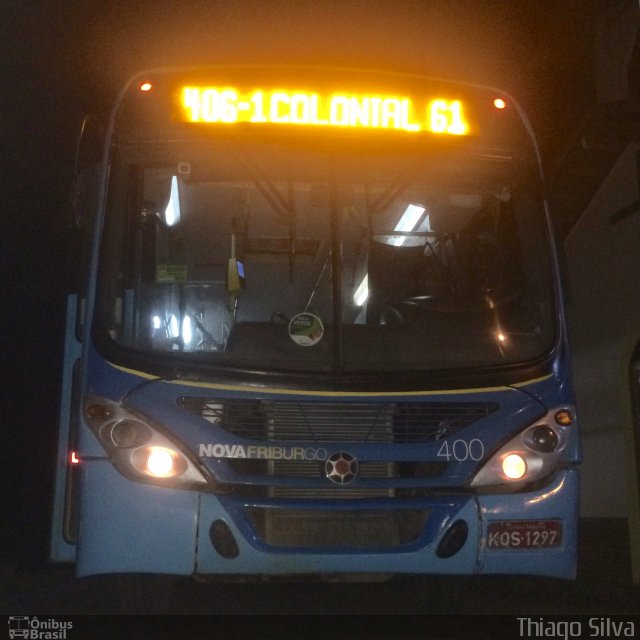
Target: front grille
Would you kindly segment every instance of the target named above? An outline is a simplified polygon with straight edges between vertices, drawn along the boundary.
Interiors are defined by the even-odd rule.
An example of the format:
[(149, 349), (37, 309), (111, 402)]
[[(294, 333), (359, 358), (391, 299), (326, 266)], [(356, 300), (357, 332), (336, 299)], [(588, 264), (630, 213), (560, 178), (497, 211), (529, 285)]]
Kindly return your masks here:
[(465, 402), (340, 402), (277, 400), (211, 399), (190, 397), (180, 398), (181, 406), (199, 415), (208, 421), (231, 434), (248, 440), (289, 441), (324, 443), (413, 443), (428, 442), (449, 436), (498, 410), (497, 403)]
[(401, 547), (417, 540), (424, 528), (427, 520), (428, 511), (423, 509), (399, 509), (393, 510), (371, 509), (306, 509), (263, 507), (246, 507), (246, 514), (258, 538), (268, 545), (278, 547), (298, 547), (311, 549), (350, 548), (368, 549)]
[[(312, 493), (313, 498), (348, 499), (380, 497), (389, 497), (393, 495), (392, 490), (387, 488), (347, 487), (338, 487), (331, 485), (324, 488), (313, 488)], [(317, 462), (299, 461), (274, 461), (269, 475), (280, 476), (318, 478), (324, 477), (323, 468)], [(391, 465), (385, 462), (364, 462), (359, 465), (359, 478), (383, 478), (391, 476)], [(309, 498), (311, 494), (309, 488), (292, 485), (276, 485), (270, 488), (270, 496), (280, 498)]]
[[(239, 474), (262, 477), (267, 476), (275, 476), (295, 478), (324, 478), (324, 469), (321, 463), (312, 461), (256, 460), (240, 459), (229, 459), (225, 461)], [(270, 486), (264, 495), (280, 498), (347, 499), (383, 497), (392, 497), (395, 493), (394, 489), (381, 487), (377, 488), (353, 486), (343, 487), (329, 485), (325, 488), (300, 487), (295, 484)], [(373, 478), (433, 478), (441, 476), (447, 467), (445, 462), (372, 462), (364, 461), (359, 464), (359, 477), (364, 479)]]
[[(195, 413), (232, 436), (248, 440), (289, 444), (293, 442), (318, 444), (331, 443), (348, 448), (348, 444), (406, 444), (431, 442), (451, 435), (498, 410), (498, 404), (475, 402), (367, 402), (209, 398), (183, 397), (178, 401), (182, 407)], [(404, 483), (404, 479), (433, 478), (443, 475), (447, 466), (446, 462), (419, 461), (420, 451), (416, 450), (416, 461), (394, 460), (392, 447), (388, 461), (375, 462), (361, 459), (358, 478), (350, 486), (337, 486), (326, 479), (324, 465), (316, 461), (292, 460), (225, 459), (221, 462), (243, 476), (229, 483), (229, 489), (238, 495), (298, 500), (328, 499), (342, 501), (350, 499), (387, 498), (401, 495), (413, 495), (415, 483)], [(255, 477), (278, 477), (278, 481), (255, 481)], [(375, 486), (365, 486), (368, 479), (376, 479)], [(287, 523), (287, 516), (275, 520)]]

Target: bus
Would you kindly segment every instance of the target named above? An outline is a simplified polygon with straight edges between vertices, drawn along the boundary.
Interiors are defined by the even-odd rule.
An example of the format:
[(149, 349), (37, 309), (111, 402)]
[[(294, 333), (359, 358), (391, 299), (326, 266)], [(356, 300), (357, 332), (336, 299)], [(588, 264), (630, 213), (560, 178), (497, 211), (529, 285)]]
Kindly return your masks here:
[(153, 69), (132, 77), (118, 95), (103, 131), (99, 162), (77, 163), (83, 195), (75, 215), (83, 239), (77, 291), (69, 295), (53, 513), (52, 560), (75, 563), (76, 574), (155, 574), (213, 579), (287, 578), (366, 579), (375, 575), (514, 574), (575, 578), (580, 454), (557, 249), (554, 243), (539, 151), (531, 125), (518, 102), (505, 91), (404, 73), (278, 65)]

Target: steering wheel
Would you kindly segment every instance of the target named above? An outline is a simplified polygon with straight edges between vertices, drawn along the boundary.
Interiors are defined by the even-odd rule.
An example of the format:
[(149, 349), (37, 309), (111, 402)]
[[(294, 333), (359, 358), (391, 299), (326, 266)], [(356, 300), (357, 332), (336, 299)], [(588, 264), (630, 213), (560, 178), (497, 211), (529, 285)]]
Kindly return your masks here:
[(407, 311), (418, 310), (425, 307), (434, 300), (435, 296), (431, 295), (421, 295), (408, 298), (399, 302), (388, 305), (380, 314), (380, 324), (385, 325), (392, 325), (403, 324), (407, 321), (405, 317)]
[(379, 324), (384, 325), (390, 325), (392, 326), (406, 323), (403, 313), (394, 305), (389, 305), (384, 309), (380, 313)]

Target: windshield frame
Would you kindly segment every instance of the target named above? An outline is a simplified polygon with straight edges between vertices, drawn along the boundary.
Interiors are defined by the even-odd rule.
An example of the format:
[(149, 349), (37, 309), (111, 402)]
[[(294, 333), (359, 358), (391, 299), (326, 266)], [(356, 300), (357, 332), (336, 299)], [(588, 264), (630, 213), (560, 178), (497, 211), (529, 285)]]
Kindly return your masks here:
[[(556, 323), (554, 336), (545, 352), (527, 361), (450, 369), (415, 370), (384, 372), (343, 371), (335, 364), (342, 361), (341, 348), (342, 340), (333, 340), (333, 372), (307, 372), (223, 365), (207, 362), (203, 358), (174, 353), (147, 353), (117, 344), (101, 326), (98, 304), (92, 329), (92, 340), (97, 348), (108, 360), (123, 366), (163, 377), (196, 380), (209, 379), (241, 379), (283, 381), (290, 385), (293, 373), (303, 386), (319, 384), (325, 388), (335, 386), (405, 389), (418, 383), (421, 388), (426, 384), (431, 388), (450, 385), (453, 380), (457, 381), (456, 386), (491, 384), (505, 384), (537, 378), (550, 373), (551, 360), (560, 345), (562, 320), (561, 303), (557, 278), (557, 258), (555, 254), (548, 217), (548, 204), (541, 198), (547, 220), (548, 244), (554, 308), (552, 314)], [(330, 200), (332, 237), (335, 244), (338, 225), (338, 210), (335, 192), (332, 188)], [(334, 293), (340, 289), (339, 265), (340, 253), (334, 250), (332, 257)], [(336, 318), (340, 318), (340, 306), (335, 304), (333, 321), (339, 337), (343, 322), (336, 322)], [(537, 148), (532, 149), (533, 158), (537, 159)], [(104, 197), (106, 214), (106, 179)], [(537, 186), (542, 193), (542, 181)], [(483, 150), (490, 154), (494, 150)]]

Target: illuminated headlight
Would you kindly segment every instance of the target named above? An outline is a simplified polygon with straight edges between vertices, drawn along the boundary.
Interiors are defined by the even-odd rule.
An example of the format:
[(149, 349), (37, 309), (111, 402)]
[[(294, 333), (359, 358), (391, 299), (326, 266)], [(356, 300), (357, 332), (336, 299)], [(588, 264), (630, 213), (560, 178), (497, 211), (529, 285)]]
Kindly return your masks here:
[(569, 430), (554, 419), (554, 412), (550, 412), (544, 418), (523, 430), (496, 451), (480, 469), (471, 482), (472, 487), (490, 486), (511, 487), (515, 490), (535, 480), (545, 477), (555, 470), (569, 439)]
[(175, 462), (176, 456), (176, 452), (160, 447), (151, 447), (143, 451), (143, 455), (145, 462), (144, 471), (150, 475), (156, 477), (172, 477), (180, 473)]
[(523, 478), (527, 472), (527, 465), (524, 457), (517, 453), (510, 453), (503, 458), (502, 463), (502, 472), (507, 479), (514, 480), (519, 480)]
[(141, 472), (153, 478), (171, 478), (182, 475), (186, 470), (185, 459), (178, 452), (173, 449), (155, 446), (137, 448), (131, 459), (134, 466)]
[(207, 480), (203, 472), (184, 450), (145, 419), (131, 412), (118, 403), (102, 398), (87, 398), (84, 405), (85, 419), (107, 452), (111, 461), (120, 472), (133, 479), (152, 481), (173, 486), (206, 484)]

